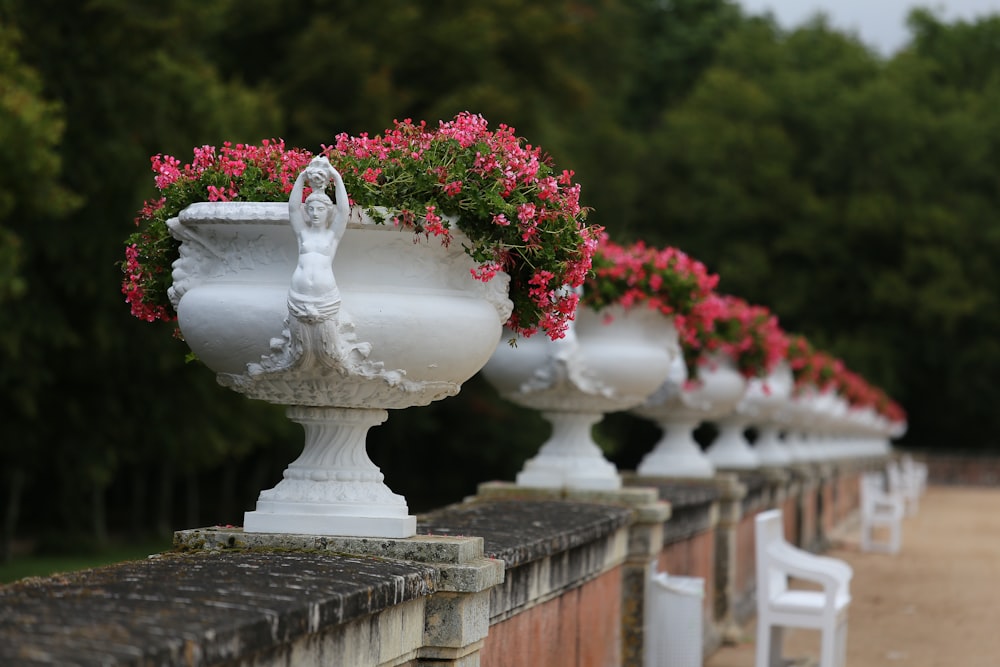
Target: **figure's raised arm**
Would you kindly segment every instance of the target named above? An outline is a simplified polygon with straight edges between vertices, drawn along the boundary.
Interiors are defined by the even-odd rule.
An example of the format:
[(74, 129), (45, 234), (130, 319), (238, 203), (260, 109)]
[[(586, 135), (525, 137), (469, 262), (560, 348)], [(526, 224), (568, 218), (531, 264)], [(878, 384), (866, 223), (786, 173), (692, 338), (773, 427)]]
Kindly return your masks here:
[(294, 231), (298, 234), (306, 225), (302, 208), (304, 187), (306, 176), (306, 170), (302, 170), (297, 177), (289, 196), (289, 217), (290, 223)]
[(337, 238), (341, 238), (345, 231), (350, 212), (350, 207), (348, 195), (341, 175), (337, 170), (331, 167), (332, 173), (332, 179), (335, 185), (336, 207), (337, 211), (333, 221), (334, 231)]

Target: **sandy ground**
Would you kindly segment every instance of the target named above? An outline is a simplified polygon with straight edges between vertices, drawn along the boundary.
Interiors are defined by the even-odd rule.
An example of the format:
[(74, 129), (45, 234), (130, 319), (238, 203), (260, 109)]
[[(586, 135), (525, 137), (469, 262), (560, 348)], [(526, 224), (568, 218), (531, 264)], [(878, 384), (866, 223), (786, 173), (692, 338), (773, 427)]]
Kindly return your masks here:
[[(851, 588), (853, 598), (849, 613), (848, 667), (1000, 667), (1000, 488), (930, 487), (922, 498), (917, 515), (904, 519), (902, 549), (897, 555), (860, 552), (856, 521), (849, 523), (838, 535), (839, 545), (827, 554), (845, 561), (855, 570)], [(707, 660), (704, 667), (754, 667), (753, 627), (747, 628), (746, 640), (735, 646), (723, 647)], [(798, 630), (786, 632), (785, 657), (814, 659), (805, 662), (815, 664), (819, 644), (818, 633)]]

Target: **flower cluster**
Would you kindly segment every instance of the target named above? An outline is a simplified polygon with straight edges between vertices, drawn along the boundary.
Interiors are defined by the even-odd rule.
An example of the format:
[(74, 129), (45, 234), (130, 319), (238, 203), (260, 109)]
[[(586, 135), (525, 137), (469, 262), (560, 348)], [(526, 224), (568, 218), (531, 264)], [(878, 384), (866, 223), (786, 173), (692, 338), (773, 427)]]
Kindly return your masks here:
[(870, 384), (859, 374), (847, 368), (843, 361), (828, 353), (816, 349), (800, 334), (789, 335), (789, 342), (787, 358), (795, 379), (796, 390), (801, 391), (811, 387), (821, 392), (834, 391), (846, 400), (852, 408), (870, 408), (880, 415), (892, 422), (904, 422), (906, 418), (905, 411), (881, 389)]
[(714, 294), (695, 305), (693, 315), (680, 330), (682, 347), (691, 377), (695, 376), (698, 364), (705, 363), (710, 355), (721, 354), (732, 359), (741, 373), (746, 377), (765, 377), (781, 360), (786, 358), (789, 344), (788, 337), (780, 327), (776, 316), (763, 306), (749, 304), (744, 300), (734, 296)]
[(178, 242), (169, 235), (166, 222), (190, 204), (200, 201), (280, 201), (288, 196), (297, 175), (308, 163), (312, 156), (309, 152), (297, 149), (287, 149), (282, 141), (266, 140), (259, 145), (232, 144), (227, 142), (220, 148), (205, 146), (196, 148), (191, 163), (183, 165), (173, 156), (157, 155), (150, 159), (159, 196), (145, 201), (135, 221), (138, 229), (127, 237), (122, 287), (133, 316), (146, 321), (171, 321), (176, 318), (166, 293), (172, 281), (170, 267), (178, 255)]
[[(579, 287), (589, 271), (601, 229), (585, 225), (586, 209), (580, 205), (580, 185), (573, 183), (573, 171), (558, 172), (539, 148), (524, 143), (508, 125), (491, 131), (482, 116), (465, 113), (432, 129), (424, 122), (400, 121), (382, 135), (353, 137), (343, 134), (321, 151), (342, 174), (352, 204), (362, 207), (379, 222), (390, 222), (449, 244), (453, 219), (470, 240), (465, 249), (478, 265), (472, 271), (474, 277), (485, 282), (501, 271), (510, 275), (509, 296), (515, 306), (508, 327), (527, 337), (541, 330), (554, 339), (563, 336), (577, 306), (577, 293), (564, 287)], [(127, 239), (122, 290), (135, 316), (148, 321), (175, 319), (166, 292), (171, 283), (170, 266), (178, 255), (179, 244), (167, 233), (166, 221), (196, 201), (284, 201), (296, 177), (313, 156), (308, 150), (286, 149), (281, 141), (265, 141), (259, 146), (225, 144), (220, 150), (208, 145), (195, 150), (193, 162), (183, 165), (174, 157), (159, 155), (151, 159), (159, 196), (145, 203), (135, 223), (140, 227)]]
[(811, 387), (823, 392), (837, 388), (838, 378), (847, 370), (842, 361), (826, 352), (815, 349), (802, 335), (795, 335), (790, 338), (788, 357), (797, 390)]
[(619, 305), (626, 309), (642, 304), (682, 322), (693, 313), (696, 304), (706, 299), (718, 283), (718, 276), (709, 273), (704, 264), (673, 247), (658, 249), (648, 246), (641, 240), (625, 247), (615, 243), (603, 234), (593, 259), (594, 270), (585, 282), (582, 302), (598, 311), (610, 305)]
[[(580, 286), (589, 271), (601, 228), (585, 226), (586, 209), (580, 205), (580, 186), (573, 182), (573, 171), (556, 171), (540, 148), (526, 144), (505, 124), (492, 131), (482, 116), (464, 113), (433, 128), (406, 119), (378, 136), (337, 136), (335, 146), (325, 147), (323, 153), (342, 175), (353, 204), (365, 207), (372, 217), (450, 242), (451, 218), (472, 242), (465, 250), (479, 264), (472, 274), (484, 282), (501, 270), (511, 276), (509, 295), (515, 307), (507, 327), (527, 337), (541, 330), (554, 339), (562, 337), (576, 310), (578, 296), (572, 288)], [(378, 205), (388, 208), (388, 214), (377, 210)]]

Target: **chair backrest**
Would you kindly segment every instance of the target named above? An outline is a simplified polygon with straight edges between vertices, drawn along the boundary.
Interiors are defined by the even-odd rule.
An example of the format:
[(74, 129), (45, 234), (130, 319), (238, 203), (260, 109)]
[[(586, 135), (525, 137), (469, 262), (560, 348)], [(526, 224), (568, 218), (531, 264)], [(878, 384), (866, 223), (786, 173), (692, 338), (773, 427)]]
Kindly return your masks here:
[(895, 492), (902, 492), (904, 489), (904, 480), (901, 468), (899, 464), (895, 462), (889, 462), (886, 467), (886, 471), (888, 479), (889, 490)]
[(787, 577), (780, 569), (771, 566), (768, 550), (773, 544), (785, 542), (782, 512), (779, 508), (760, 512), (755, 519), (755, 544), (758, 604), (761, 604), (787, 590)]
[(862, 511), (868, 511), (872, 509), (876, 501), (876, 499), (884, 495), (886, 490), (883, 481), (883, 476), (879, 473), (867, 472), (862, 475), (860, 489), (860, 498)]
[(885, 475), (881, 472), (864, 472), (861, 478), (862, 483), (869, 486), (869, 488), (881, 491), (886, 491), (887, 489)]

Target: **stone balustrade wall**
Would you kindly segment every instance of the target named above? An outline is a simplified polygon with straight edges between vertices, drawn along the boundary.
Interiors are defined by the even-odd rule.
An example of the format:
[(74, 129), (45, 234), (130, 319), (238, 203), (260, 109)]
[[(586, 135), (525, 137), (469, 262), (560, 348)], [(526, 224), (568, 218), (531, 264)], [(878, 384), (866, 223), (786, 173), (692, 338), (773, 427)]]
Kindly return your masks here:
[(965, 454), (945, 455), (935, 454), (931, 455), (920, 452), (912, 452), (914, 459), (926, 463), (928, 467), (928, 479), (930, 483), (944, 485), (979, 486), (1000, 486), (1000, 458), (988, 455)]
[(622, 490), (569, 492), (531, 490), (504, 483), (483, 484), (475, 497), (419, 517), (417, 538), (403, 539), (272, 536), (219, 527), (178, 532), (172, 552), (92, 571), (24, 581), (0, 588), (0, 664), (204, 665), (499, 666), (642, 665), (645, 635), (644, 598), (648, 578), (656, 571), (705, 579), (704, 653), (738, 637), (753, 616), (755, 584), (753, 522), (756, 513), (776, 506), (784, 509), (786, 536), (800, 546), (816, 551), (825, 547), (831, 530), (857, 510), (859, 472), (885, 463), (870, 458), (747, 473), (723, 472), (708, 480), (647, 479), (626, 473)]

